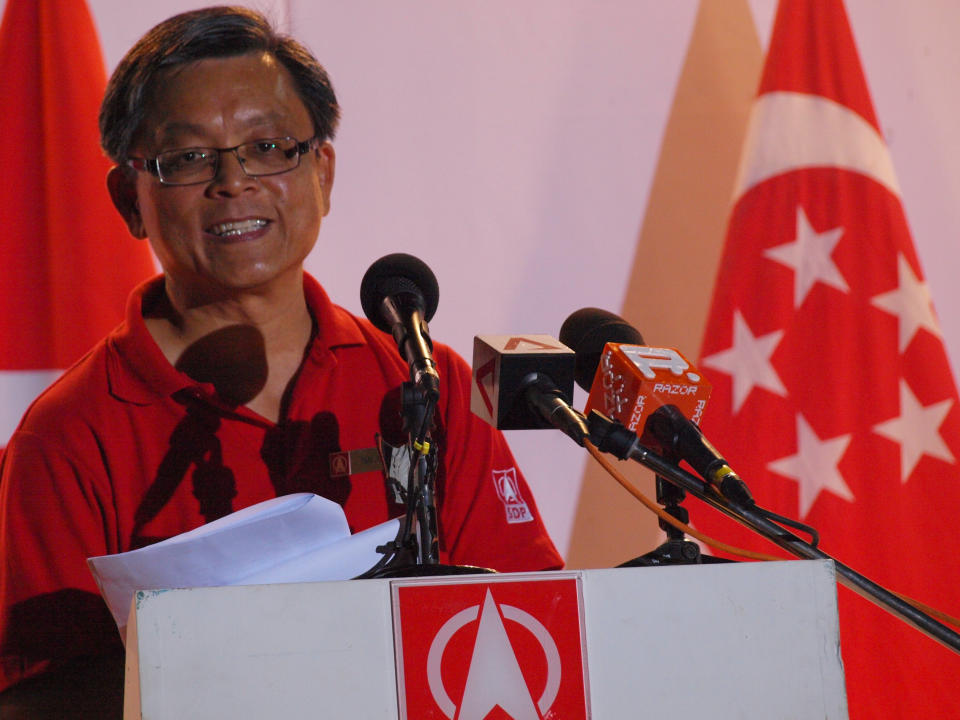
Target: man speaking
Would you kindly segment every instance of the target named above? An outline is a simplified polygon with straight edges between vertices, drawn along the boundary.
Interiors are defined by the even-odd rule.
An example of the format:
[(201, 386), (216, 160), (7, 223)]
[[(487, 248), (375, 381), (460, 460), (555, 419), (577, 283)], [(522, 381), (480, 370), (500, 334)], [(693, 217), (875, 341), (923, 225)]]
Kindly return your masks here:
[[(124, 322), (33, 403), (9, 443), (0, 468), (0, 712), (3, 718), (121, 717), (123, 651), (120, 639), (86, 565), (86, 558), (130, 550), (175, 535), (262, 500), (294, 492), (313, 492), (341, 503), (353, 532), (401, 514), (405, 507), (378, 463), (332, 463), (333, 457), (371, 458), (371, 450), (399, 443), (399, 388), (410, 372), (391, 337), (330, 302), (320, 284), (302, 270), (330, 206), (335, 169), (333, 138), (340, 112), (327, 73), (300, 43), (276, 33), (261, 15), (242, 8), (212, 8), (175, 16), (149, 31), (122, 60), (108, 84), (100, 115), (101, 143), (115, 164), (107, 180), (112, 199), (134, 237), (148, 239), (164, 272), (131, 293)], [(439, 344), (433, 353), (442, 383), (432, 434), (440, 448), (437, 485), (441, 561), (513, 571), (559, 567), (563, 562), (545, 532), (532, 497), (502, 436), (469, 414), (470, 373), (464, 360)], [(494, 482), (511, 469), (531, 513), (510, 517)]]

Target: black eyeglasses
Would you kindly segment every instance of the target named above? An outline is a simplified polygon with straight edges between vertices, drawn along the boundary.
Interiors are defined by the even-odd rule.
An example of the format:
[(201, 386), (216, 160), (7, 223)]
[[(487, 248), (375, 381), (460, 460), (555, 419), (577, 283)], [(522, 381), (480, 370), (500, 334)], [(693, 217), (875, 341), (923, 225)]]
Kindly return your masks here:
[(131, 158), (126, 162), (131, 168), (153, 174), (165, 185), (188, 185), (208, 182), (214, 179), (218, 172), (222, 153), (234, 152), (245, 174), (251, 177), (269, 176), (287, 172), (299, 166), (301, 156), (317, 145), (319, 139), (315, 136), (302, 142), (290, 137), (258, 139), (229, 148), (192, 147), (165, 151), (152, 158)]

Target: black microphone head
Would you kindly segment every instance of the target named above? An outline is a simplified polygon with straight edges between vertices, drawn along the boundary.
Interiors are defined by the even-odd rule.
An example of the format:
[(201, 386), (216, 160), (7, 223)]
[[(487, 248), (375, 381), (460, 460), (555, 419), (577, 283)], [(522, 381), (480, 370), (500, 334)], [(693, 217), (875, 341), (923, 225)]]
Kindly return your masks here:
[(587, 307), (574, 312), (565, 320), (559, 332), (559, 340), (576, 352), (575, 378), (578, 385), (589, 392), (605, 345), (609, 342), (644, 345), (644, 340), (640, 332), (618, 315), (598, 308)]
[(405, 253), (394, 253), (382, 257), (374, 262), (367, 270), (361, 282), (360, 297), (363, 310), (368, 319), (377, 327), (386, 332), (392, 332), (380, 310), (384, 297), (407, 295), (414, 298), (420, 309), (426, 322), (431, 320), (438, 306), (439, 294), (437, 279), (429, 267), (420, 259)]

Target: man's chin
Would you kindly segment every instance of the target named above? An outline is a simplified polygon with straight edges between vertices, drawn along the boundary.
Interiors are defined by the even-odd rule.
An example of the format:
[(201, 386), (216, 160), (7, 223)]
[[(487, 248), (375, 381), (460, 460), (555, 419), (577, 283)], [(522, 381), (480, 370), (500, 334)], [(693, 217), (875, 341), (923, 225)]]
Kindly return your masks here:
[(250, 297), (280, 294), (302, 288), (303, 263), (282, 268), (266, 265), (245, 266), (241, 268), (219, 268), (212, 272), (196, 275), (189, 278), (178, 278), (167, 273), (167, 293), (191, 306), (228, 301), (237, 301), (246, 296)]

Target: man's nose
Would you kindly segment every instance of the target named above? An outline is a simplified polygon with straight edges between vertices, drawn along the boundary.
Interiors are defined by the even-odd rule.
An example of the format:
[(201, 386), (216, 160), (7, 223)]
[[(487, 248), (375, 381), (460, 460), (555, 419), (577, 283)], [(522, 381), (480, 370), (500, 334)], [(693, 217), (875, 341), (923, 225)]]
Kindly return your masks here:
[(256, 187), (257, 182), (254, 177), (247, 175), (243, 168), (243, 162), (236, 148), (228, 150), (221, 150), (219, 153), (217, 171), (209, 186), (216, 193), (231, 195), (242, 192), (251, 187)]

